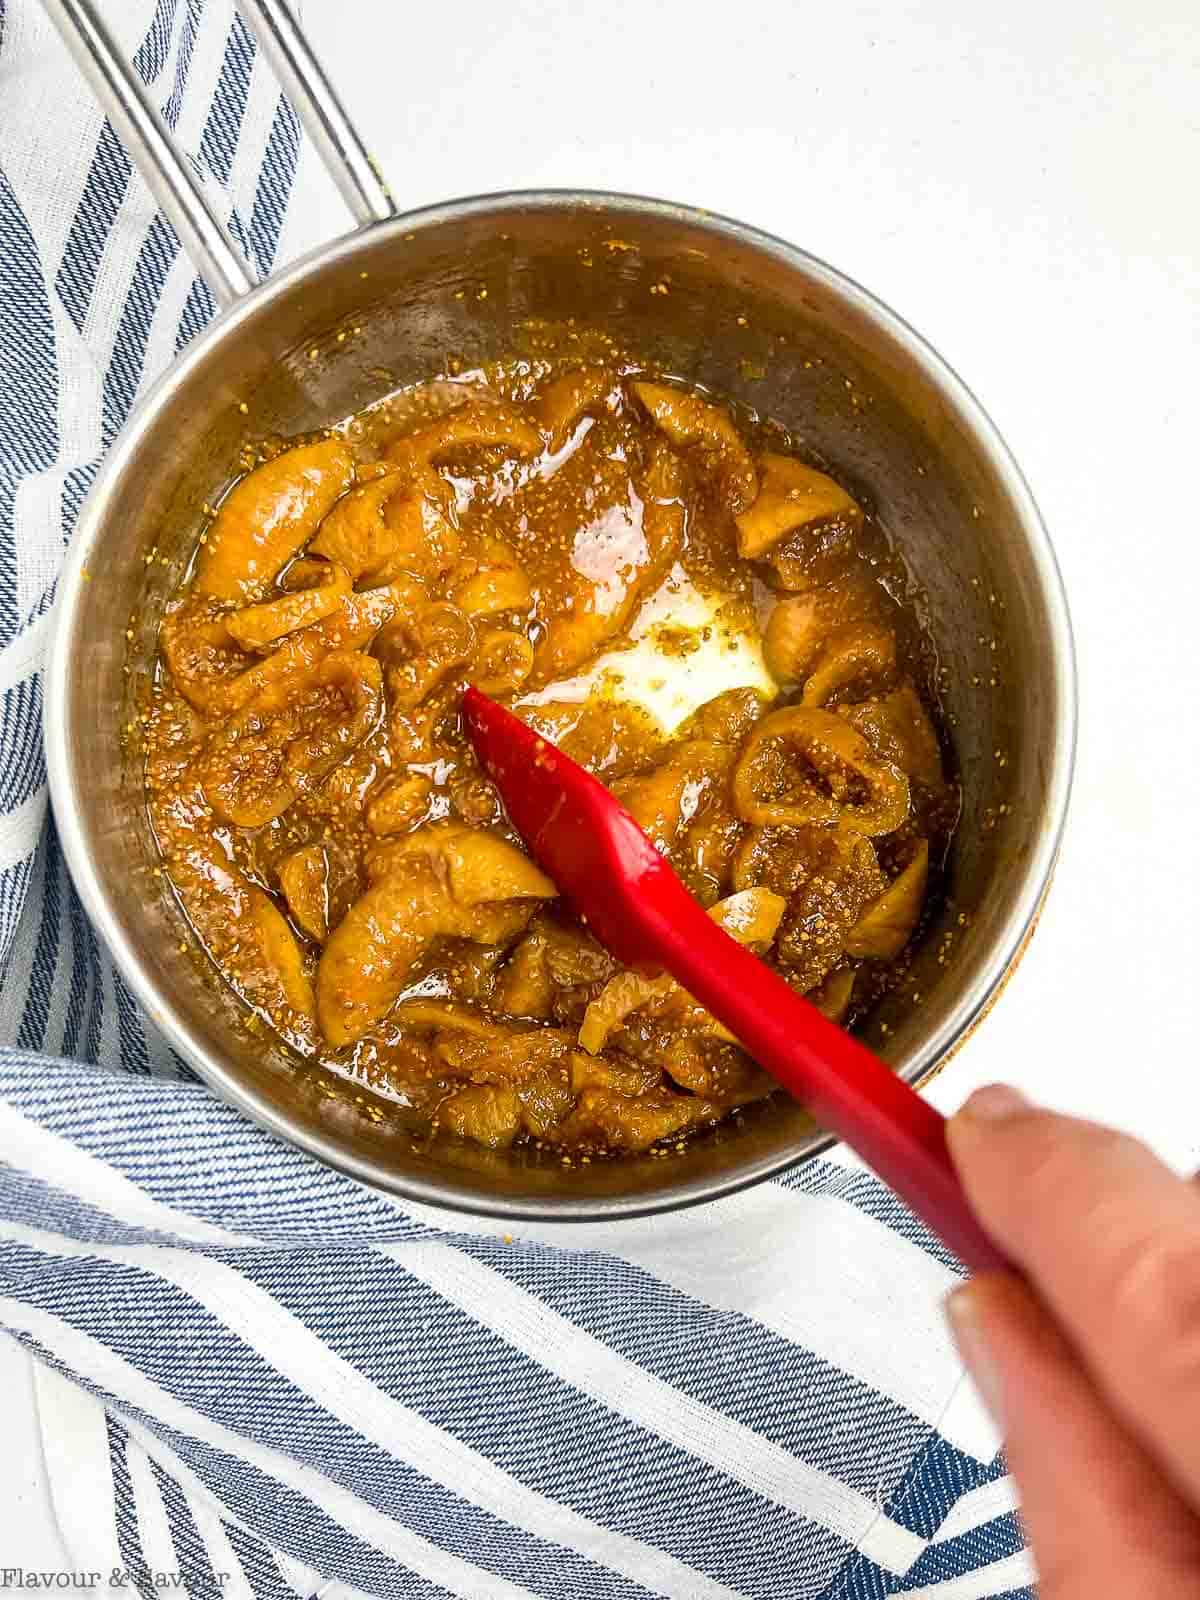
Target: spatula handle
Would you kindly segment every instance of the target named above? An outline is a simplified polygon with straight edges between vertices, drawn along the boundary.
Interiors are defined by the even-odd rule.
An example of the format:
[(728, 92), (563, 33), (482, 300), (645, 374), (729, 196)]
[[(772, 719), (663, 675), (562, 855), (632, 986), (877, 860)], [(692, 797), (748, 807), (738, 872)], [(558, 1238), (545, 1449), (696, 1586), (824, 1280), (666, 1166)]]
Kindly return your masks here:
[(948, 1155), (944, 1119), (868, 1049), (826, 1018), (707, 915), (634, 819), (598, 781), (502, 707), (472, 687), (463, 698), (465, 721), (485, 769), (499, 788), (511, 818), (534, 854), (599, 940), (624, 963), (664, 967), (741, 1040), (761, 1065), (810, 1109), (823, 1125), (856, 1150), (974, 1271), (1008, 1266), (974, 1217)]
[(780, 979), (766, 964), (723, 931), (681, 887), (656, 932), (657, 953), (673, 976), (738, 1037), (748, 1052), (827, 1127), (855, 1149), (972, 1270), (1007, 1269), (1009, 1264), (976, 1220), (948, 1154), (944, 1118), (859, 1041), (833, 1023)]

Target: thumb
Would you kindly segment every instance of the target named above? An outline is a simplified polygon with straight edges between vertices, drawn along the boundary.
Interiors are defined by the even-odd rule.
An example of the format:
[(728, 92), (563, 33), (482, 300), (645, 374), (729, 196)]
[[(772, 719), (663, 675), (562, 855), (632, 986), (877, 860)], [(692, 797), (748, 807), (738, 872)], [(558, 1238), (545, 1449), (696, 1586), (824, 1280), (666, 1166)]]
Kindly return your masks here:
[(981, 1274), (952, 1295), (947, 1308), (958, 1348), (981, 1394), (1004, 1433), (1008, 1464), (1019, 1490), (1022, 1520), (1037, 1563), (1041, 1600), (1097, 1600), (1101, 1596), (1136, 1596), (1138, 1600), (1180, 1600), (1193, 1594), (1200, 1548), (1200, 1524), (1154, 1463), (1105, 1406), (1061, 1331), (1027, 1286), (1009, 1274)]
[(1040, 1567), (1044, 1600), (1091, 1600), (1099, 1594), (1122, 1593), (1148, 1600), (1192, 1594), (1200, 1552), (1200, 1524), (1189, 1504), (1198, 1500), (1196, 1312), (1200, 1304), (1200, 1197), (1137, 1142), (1111, 1130), (1038, 1109), (1009, 1087), (995, 1086), (977, 1093), (948, 1125), (947, 1143), (972, 1205), (991, 1234), (1027, 1277), (986, 1273), (952, 1296), (950, 1315), (960, 1352), (1004, 1431), (1011, 1470), (1021, 1490), (1024, 1520)]
[(1010, 1088), (995, 1087), (977, 1092), (947, 1127), (948, 1146), (970, 1201), (993, 1237), (1025, 1274), (1033, 1296), (1061, 1330), (1102, 1401), (1196, 1505), (1200, 1505), (1200, 1213), (1200, 1191), (1183, 1181), (1139, 1142), (1115, 1131), (1035, 1108)]

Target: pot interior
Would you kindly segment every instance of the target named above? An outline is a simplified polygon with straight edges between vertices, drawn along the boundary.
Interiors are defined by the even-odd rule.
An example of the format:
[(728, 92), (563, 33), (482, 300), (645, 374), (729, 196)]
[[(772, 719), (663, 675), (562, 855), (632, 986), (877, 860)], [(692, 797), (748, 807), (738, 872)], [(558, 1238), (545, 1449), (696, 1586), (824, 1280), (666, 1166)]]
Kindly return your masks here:
[(517, 326), (537, 320), (601, 327), (649, 362), (776, 418), (823, 458), (894, 539), (924, 594), (963, 791), (963, 814), (949, 867), (949, 895), (915, 959), (910, 982), (882, 1003), (863, 1033), (909, 1079), (927, 1076), (980, 1011), (1024, 933), (1052, 858), (1066, 784), (1069, 663), (1053, 568), (1028, 495), (977, 408), (908, 330), (827, 269), (760, 235), (667, 206), (553, 196), (519, 196), (437, 208), (361, 234), (290, 270), (188, 351), (118, 448), (81, 521), (81, 553), (65, 578), (59, 680), (64, 773), (54, 793), (72, 863), (90, 909), (154, 1017), (220, 1090), (274, 1128), (361, 1176), (417, 1197), (476, 1209), (576, 1216), (651, 1209), (745, 1183), (819, 1147), (822, 1138), (798, 1107), (780, 1098), (752, 1107), (668, 1160), (641, 1156), (564, 1172), (551, 1151), (492, 1152), (445, 1137), (430, 1144), (397, 1127), (365, 1090), (297, 1063), (246, 1026), (245, 1011), (210, 970), (180, 951), (181, 915), (156, 878), (138, 763), (123, 758), (119, 729), (134, 713), (164, 603), (189, 559), (203, 502), (215, 500), (233, 474), (245, 440), (332, 424), (398, 386), (511, 353)]

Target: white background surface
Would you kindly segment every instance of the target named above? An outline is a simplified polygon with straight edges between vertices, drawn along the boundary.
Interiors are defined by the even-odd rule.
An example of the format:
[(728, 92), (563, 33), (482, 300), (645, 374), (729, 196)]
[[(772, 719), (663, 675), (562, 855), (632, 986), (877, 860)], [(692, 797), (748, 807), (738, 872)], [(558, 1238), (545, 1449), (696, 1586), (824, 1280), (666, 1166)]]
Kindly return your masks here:
[[(1200, 1104), (1195, 1037), (1200, 861), (1190, 833), (1200, 780), (1197, 721), (1200, 516), (1190, 477), (1200, 448), (1200, 15), (1193, 0), (1009, 0), (1002, 8), (955, 0), (844, 0), (821, 6), (764, 0), (743, 8), (670, 0), (551, 6), (529, 0), (401, 7), (392, 0), (307, 0), (306, 26), (405, 208), (468, 192), (553, 184), (630, 190), (704, 205), (780, 233), (849, 272), (913, 322), (976, 389), (1028, 475), (1060, 555), (1078, 636), (1083, 711), (1076, 792), (1059, 872), (1036, 939), (996, 1010), (934, 1088), (947, 1110), (978, 1083), (1004, 1077), (1049, 1102), (1138, 1131), (1178, 1165), (1200, 1165)], [(25, 1357), (0, 1343), (2, 1565), (64, 1566), (42, 1484)], [(331, 236), (347, 218), (331, 188), (317, 183), (300, 199)]]

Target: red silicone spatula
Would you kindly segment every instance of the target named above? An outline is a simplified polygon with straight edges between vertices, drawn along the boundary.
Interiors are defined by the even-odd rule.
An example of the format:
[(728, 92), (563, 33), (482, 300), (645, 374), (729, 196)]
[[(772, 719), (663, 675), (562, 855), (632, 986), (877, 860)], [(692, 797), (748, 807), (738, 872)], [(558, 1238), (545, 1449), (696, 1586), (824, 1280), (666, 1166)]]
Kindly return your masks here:
[(511, 819), (535, 858), (604, 946), (624, 964), (665, 969), (736, 1035), (758, 1062), (852, 1148), (943, 1238), (960, 1259), (974, 1271), (1008, 1266), (975, 1219), (947, 1154), (944, 1118), (863, 1045), (834, 1024), (715, 923), (688, 891), (636, 822), (603, 785), (499, 704), (472, 687), (462, 701), (466, 726), (483, 767), (496, 785)]

